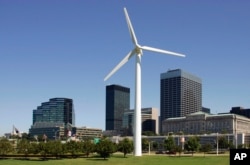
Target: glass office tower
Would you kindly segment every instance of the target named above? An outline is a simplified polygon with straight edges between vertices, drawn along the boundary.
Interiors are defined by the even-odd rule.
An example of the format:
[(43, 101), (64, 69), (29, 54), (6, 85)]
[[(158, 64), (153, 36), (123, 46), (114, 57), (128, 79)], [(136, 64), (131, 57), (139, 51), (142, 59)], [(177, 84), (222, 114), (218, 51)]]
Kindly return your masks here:
[(122, 120), (124, 111), (130, 109), (130, 90), (129, 88), (118, 85), (108, 85), (110, 86), (106, 86), (106, 130), (118, 130), (118, 131), (122, 129)]
[(50, 122), (64, 123), (65, 125), (69, 123), (73, 125), (75, 125), (75, 115), (73, 105), (73, 100), (68, 98), (53, 98), (48, 101), (50, 102), (44, 102), (34, 110), (33, 111), (33, 124), (35, 124), (37, 122)]
[(165, 73), (161, 73), (160, 90), (160, 108), (161, 122), (166, 119), (169, 118), (178, 117), (182, 117), (188, 114), (203, 110), (202, 109), (202, 82), (200, 78), (196, 76), (184, 71), (180, 69), (175, 69), (177, 70), (170, 70)]
[(44, 102), (34, 110), (33, 111), (33, 124), (29, 130), (30, 135), (33, 136), (42, 136), (47, 138), (48, 139), (55, 139), (68, 136), (68, 132), (72, 129), (70, 128), (75, 125), (75, 115), (74, 111), (73, 100), (68, 98), (53, 98), (48, 101), (49, 102)]

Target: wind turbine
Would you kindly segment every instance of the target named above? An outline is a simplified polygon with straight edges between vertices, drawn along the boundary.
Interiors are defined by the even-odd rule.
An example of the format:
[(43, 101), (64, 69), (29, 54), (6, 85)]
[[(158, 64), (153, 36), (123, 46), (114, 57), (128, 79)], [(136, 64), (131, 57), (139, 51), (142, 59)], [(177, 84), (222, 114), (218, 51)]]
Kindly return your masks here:
[(134, 119), (134, 123), (133, 128), (134, 132), (134, 155), (136, 156), (140, 156), (142, 155), (141, 144), (141, 57), (143, 53), (142, 51), (144, 50), (171, 55), (183, 57), (186, 55), (182, 54), (173, 52), (147, 46), (143, 46), (139, 45), (133, 28), (127, 11), (124, 7), (124, 11), (130, 34), (133, 43), (135, 47), (123, 58), (120, 62), (104, 79), (105, 82), (108, 78), (109, 78), (126, 63), (129, 59), (135, 55), (136, 56), (136, 60), (135, 73), (136, 71), (135, 78), (135, 102)]

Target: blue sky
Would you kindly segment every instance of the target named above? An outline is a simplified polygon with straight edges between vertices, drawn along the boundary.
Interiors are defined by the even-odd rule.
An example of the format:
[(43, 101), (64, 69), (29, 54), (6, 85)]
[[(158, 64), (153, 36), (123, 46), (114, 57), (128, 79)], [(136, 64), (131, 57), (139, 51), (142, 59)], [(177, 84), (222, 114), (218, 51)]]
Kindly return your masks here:
[(159, 0), (155, 1), (113, 0), (103, 1), (91, 0), (87, 1), (67, 0), (40, 0), (34, 1), (24, 0), (16, 1), (0, 0), (0, 73), (1, 77), (0, 86), (0, 135), (11, 131), (14, 124), (20, 131), (28, 131), (32, 123), (32, 111), (43, 102), (55, 97), (65, 97), (73, 99), (76, 116), (76, 125), (105, 129), (105, 86), (112, 84), (119, 84), (131, 88), (131, 108), (134, 108), (134, 81), (135, 59), (133, 58), (109, 79), (104, 83), (104, 78), (123, 57), (133, 48), (123, 10), (126, 7), (134, 28), (138, 41), (142, 45), (150, 46), (186, 54), (185, 58), (171, 56), (144, 51), (142, 59), (142, 107), (155, 107), (160, 109), (160, 74), (170, 69), (180, 68), (201, 78), (202, 82), (203, 106), (211, 109), (211, 113), (228, 112), (232, 107), (239, 106), (250, 109), (250, 78), (249, 74), (250, 48), (250, 1), (240, 0), (203, 1), (199, 0)]

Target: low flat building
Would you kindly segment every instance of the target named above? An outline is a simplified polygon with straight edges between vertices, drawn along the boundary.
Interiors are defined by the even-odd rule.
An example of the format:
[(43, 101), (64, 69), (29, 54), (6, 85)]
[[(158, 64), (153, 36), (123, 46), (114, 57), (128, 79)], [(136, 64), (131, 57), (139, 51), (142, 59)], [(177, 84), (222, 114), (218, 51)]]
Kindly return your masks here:
[[(236, 136), (236, 140), (238, 136), (242, 136), (241, 140), (242, 139), (244, 139), (242, 143), (250, 144), (250, 119), (246, 117), (234, 114), (229, 113), (221, 114), (216, 114), (216, 115), (203, 112), (197, 112), (184, 116), (186, 117), (169, 118), (163, 121), (162, 126), (163, 130), (162, 128), (164, 134), (167, 135), (170, 133), (175, 134), (179, 134), (180, 132), (186, 135), (206, 135), (219, 133), (220, 134), (226, 134)], [(238, 138), (235, 142), (236, 144), (239, 139), (239, 138)]]
[(57, 122), (35, 122), (37, 123), (33, 124), (29, 130), (30, 135), (33, 137), (42, 137), (46, 139), (59, 139), (63, 138), (67, 136), (67, 131), (65, 129), (64, 123)]
[(72, 127), (72, 136), (74, 136), (78, 138), (78, 139), (91, 138), (97, 138), (102, 137), (102, 129), (97, 128), (81, 127)]
[(249, 134), (250, 132), (250, 119), (246, 117), (234, 114), (227, 113), (223, 114), (219, 114), (215, 115), (202, 112), (197, 112), (184, 116), (186, 117), (169, 118), (163, 121), (163, 133), (166, 134), (169, 132), (177, 133), (181, 131), (185, 134), (199, 134), (220, 133), (231, 133), (229, 134), (242, 133)]

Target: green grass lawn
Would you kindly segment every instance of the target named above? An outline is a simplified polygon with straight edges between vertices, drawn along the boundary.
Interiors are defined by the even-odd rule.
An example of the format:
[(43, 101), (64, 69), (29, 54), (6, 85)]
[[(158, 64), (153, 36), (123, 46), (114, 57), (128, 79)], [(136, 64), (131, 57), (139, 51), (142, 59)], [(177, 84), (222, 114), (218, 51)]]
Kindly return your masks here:
[(37, 159), (29, 160), (20, 160), (10, 159), (0, 160), (0, 165), (55, 165), (229, 165), (229, 156), (217, 156), (215, 155), (202, 157), (204, 156), (186, 156), (180, 157), (176, 156), (158, 155), (145, 155), (140, 157), (128, 156), (127, 158), (123, 158), (122, 155), (115, 155), (105, 160), (101, 158), (86, 158), (68, 159), (54, 160), (50, 160), (42, 161)]

